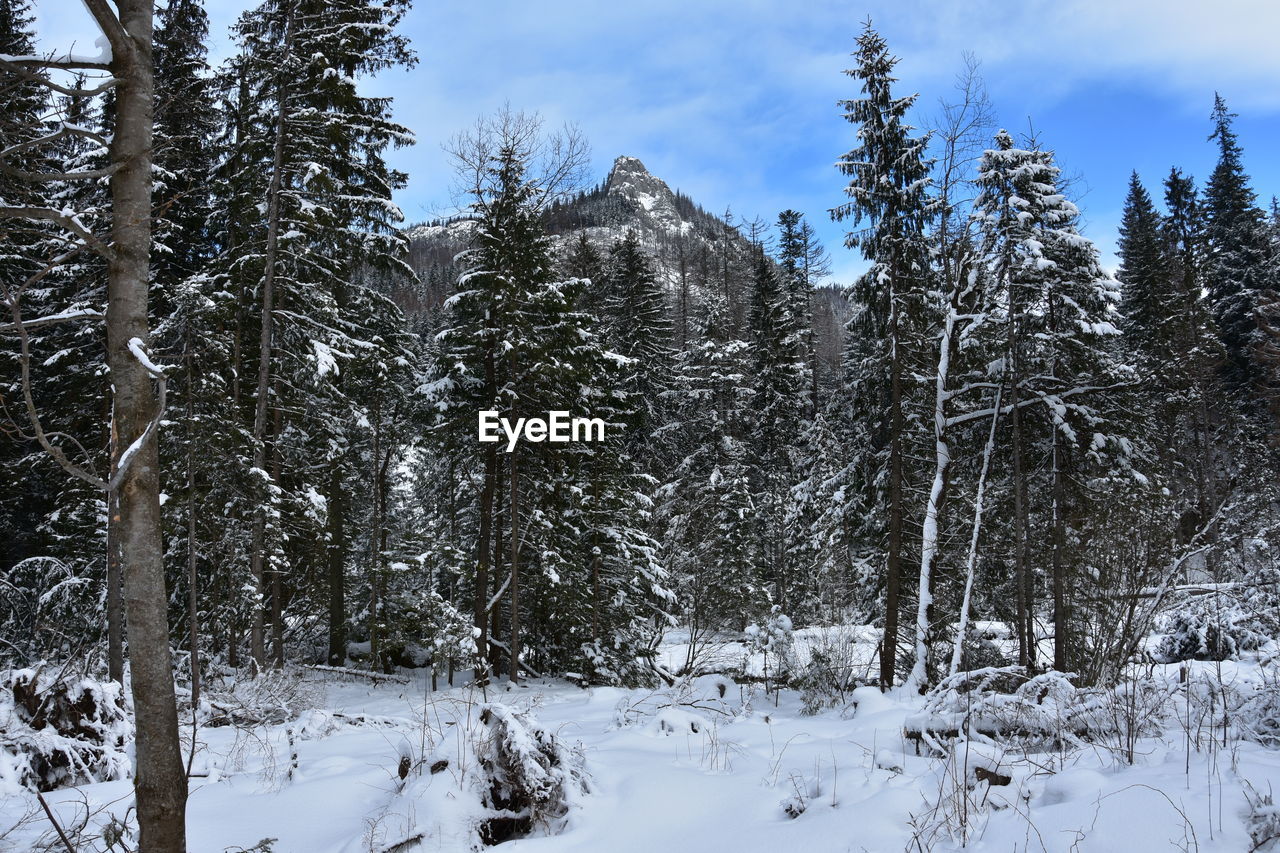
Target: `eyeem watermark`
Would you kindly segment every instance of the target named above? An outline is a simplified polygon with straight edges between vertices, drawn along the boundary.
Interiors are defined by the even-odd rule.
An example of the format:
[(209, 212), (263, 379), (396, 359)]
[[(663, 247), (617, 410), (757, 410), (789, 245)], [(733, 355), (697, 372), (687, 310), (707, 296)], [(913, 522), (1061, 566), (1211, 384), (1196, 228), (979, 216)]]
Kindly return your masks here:
[(599, 418), (571, 417), (569, 411), (548, 411), (548, 418), (517, 418), (514, 424), (494, 410), (479, 411), (478, 438), (481, 443), (494, 443), (502, 441), (504, 434), (507, 441), (506, 452), (512, 452), (520, 439), (536, 443), (547, 441), (555, 443), (603, 441), (605, 437), (605, 422)]

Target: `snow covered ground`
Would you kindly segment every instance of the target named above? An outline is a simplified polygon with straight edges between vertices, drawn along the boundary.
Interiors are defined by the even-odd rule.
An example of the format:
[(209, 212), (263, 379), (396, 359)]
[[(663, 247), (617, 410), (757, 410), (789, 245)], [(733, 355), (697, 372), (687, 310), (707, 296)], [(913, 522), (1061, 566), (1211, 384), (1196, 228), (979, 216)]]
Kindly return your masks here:
[[(192, 853), (271, 849), (277, 853), (468, 851), (478, 844), (477, 826), (486, 816), (480, 742), (494, 720), (515, 710), (528, 724), (526, 747), (537, 750), (539, 726), (559, 743), (563, 763), (549, 772), (565, 785), (568, 813), (537, 825), (532, 836), (505, 842), (507, 849), (564, 853), (713, 851), (876, 851), (968, 849), (994, 851), (1247, 851), (1280, 823), (1268, 799), (1280, 782), (1280, 752), (1215, 732), (1211, 716), (1175, 713), (1157, 734), (1027, 754), (976, 740), (944, 743), (945, 754), (919, 755), (903, 724), (922, 709), (921, 697), (883, 696), (873, 688), (857, 688), (846, 706), (805, 717), (798, 693), (786, 689), (767, 696), (762, 685), (709, 674), (665, 690), (586, 689), (556, 681), (432, 692), (420, 674), (407, 674), (407, 683), (372, 684), (338, 675), (312, 672), (271, 689), (243, 685), (237, 696), (258, 709), (288, 705), (293, 718), (283, 722), (200, 728), (189, 811)], [(62, 823), (74, 830), (90, 815), (83, 850), (106, 849), (100, 827), (126, 816), (131, 783), (117, 780), (44, 795)], [(31, 794), (9, 787), (0, 806), (0, 850), (51, 849), (48, 823)], [(1250, 687), (1264, 672), (1251, 664), (1194, 664), (1187, 681)], [(1156, 671), (1177, 695), (1178, 667)], [(1194, 695), (1216, 703), (1209, 688)], [(580, 764), (585, 791), (574, 781)]]

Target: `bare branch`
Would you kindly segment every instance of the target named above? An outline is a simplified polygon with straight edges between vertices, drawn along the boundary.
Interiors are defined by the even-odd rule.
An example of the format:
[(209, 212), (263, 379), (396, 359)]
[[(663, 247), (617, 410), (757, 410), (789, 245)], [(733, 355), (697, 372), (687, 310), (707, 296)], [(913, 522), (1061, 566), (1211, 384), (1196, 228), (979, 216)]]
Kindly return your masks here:
[(41, 63), (31, 63), (30, 66), (13, 60), (20, 58), (0, 56), (0, 68), (26, 80), (35, 82), (52, 91), (71, 97), (97, 97), (116, 87), (120, 81), (114, 77), (101, 78), (102, 82), (90, 90), (57, 83), (35, 69), (46, 67)]
[(67, 56), (24, 56), (0, 55), (0, 63), (7, 67), (32, 68), (49, 68), (61, 70), (86, 70), (111, 71), (110, 63)]
[(82, 127), (68, 124), (64, 122), (56, 131), (37, 138), (18, 143), (0, 151), (0, 160), (3, 160), (23, 150), (51, 143), (67, 136), (76, 136), (88, 139), (104, 147), (109, 145), (108, 140), (99, 134)]
[(30, 172), (14, 169), (6, 166), (0, 160), (0, 172), (28, 183), (44, 183), (99, 179), (109, 177), (119, 171), (122, 164), (117, 162), (103, 168), (73, 172)]
[[(66, 322), (72, 322), (86, 320), (102, 320), (105, 316), (102, 312), (92, 309), (84, 309), (77, 311), (69, 311), (25, 321), (24, 325), (26, 329), (31, 329), (60, 324)], [(20, 328), (14, 323), (0, 324), (0, 333), (16, 332)]]
[(93, 17), (99, 28), (107, 39), (113, 51), (118, 55), (127, 53), (131, 55), (135, 49), (132, 37), (125, 29), (116, 13), (111, 9), (106, 0), (83, 0), (85, 6)]
[(97, 253), (108, 261), (115, 261), (115, 252), (72, 215), (50, 208), (0, 206), (0, 218), (23, 219), (33, 219), (54, 222), (78, 236)]
[(22, 395), (28, 421), (33, 429), (35, 439), (40, 445), (67, 473), (100, 489), (108, 489), (107, 482), (69, 460), (61, 448), (50, 441), (50, 435), (45, 432), (33, 399), (30, 371), (30, 339), (21, 315), (19, 299), (15, 297), (10, 300), (9, 305), (13, 328), (18, 332), (20, 344), (19, 359)]

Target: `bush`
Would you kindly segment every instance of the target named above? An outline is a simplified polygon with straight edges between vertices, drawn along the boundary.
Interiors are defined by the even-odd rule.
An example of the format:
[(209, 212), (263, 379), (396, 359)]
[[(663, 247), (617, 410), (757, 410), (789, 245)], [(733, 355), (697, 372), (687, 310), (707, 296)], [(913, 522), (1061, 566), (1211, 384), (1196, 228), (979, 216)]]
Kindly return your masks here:
[(45, 792), (64, 787), (122, 778), (128, 774), (129, 760), (124, 750), (133, 730), (126, 716), (120, 685), (113, 682), (100, 683), (87, 678), (45, 676), (38, 668), (0, 671), (0, 790), (9, 785)]
[(1239, 658), (1243, 652), (1256, 650), (1269, 641), (1275, 632), (1275, 627), (1268, 616), (1248, 612), (1236, 602), (1223, 600), (1216, 596), (1203, 596), (1191, 600), (1162, 618), (1160, 628), (1165, 635), (1154, 650), (1154, 657), (1165, 663), (1199, 660), (1219, 661)]
[(577, 795), (586, 789), (580, 759), (561, 745), (551, 733), (503, 704), (484, 704), (479, 719), (488, 729), (488, 735), (476, 744), (476, 756), (485, 778), (483, 796), (485, 807), (497, 813), (480, 826), (481, 840), (489, 846), (514, 838), (526, 836), (538, 828), (552, 835), (560, 829)]

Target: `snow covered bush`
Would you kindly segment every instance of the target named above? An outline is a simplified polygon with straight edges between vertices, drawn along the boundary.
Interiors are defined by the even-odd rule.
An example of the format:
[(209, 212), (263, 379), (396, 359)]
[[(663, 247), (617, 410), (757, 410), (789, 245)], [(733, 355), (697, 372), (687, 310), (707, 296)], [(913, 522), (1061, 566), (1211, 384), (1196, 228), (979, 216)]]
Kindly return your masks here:
[(1193, 598), (1161, 619), (1160, 628), (1164, 635), (1153, 653), (1158, 660), (1169, 663), (1190, 660), (1220, 660), (1238, 659), (1243, 652), (1257, 650), (1277, 634), (1275, 617), (1266, 611), (1247, 610), (1237, 602), (1214, 595)]
[(920, 711), (908, 717), (905, 724), (909, 738), (941, 755), (947, 753), (941, 741), (965, 736), (977, 741), (1023, 742), (1027, 744), (1060, 746), (1077, 739), (1077, 732), (1072, 731), (1073, 715), (1083, 695), (1064, 674), (1052, 671), (1028, 678), (1023, 667), (1007, 666), (960, 672), (943, 680), (927, 694)]
[(1021, 748), (1059, 750), (1088, 743), (1100, 746), (1132, 764), (1138, 739), (1163, 732), (1171, 706), (1172, 690), (1167, 684), (1151, 679), (1129, 679), (1111, 688), (1077, 687), (1071, 681), (1072, 675), (1051, 671), (1028, 677), (1022, 667), (1011, 666), (961, 672), (944, 680), (926, 695), (922, 710), (906, 719), (907, 738), (939, 755), (946, 754), (946, 742), (965, 736), (975, 742), (997, 743)]
[(990, 623), (969, 625), (962, 648), (960, 670), (975, 670), (993, 667), (1004, 667), (1010, 664), (1009, 658), (995, 642), (999, 639), (1007, 639), (1007, 628), (1003, 631), (990, 627)]
[(39, 668), (0, 671), (0, 792), (13, 793), (18, 787), (41, 791), (122, 778), (128, 774), (130, 763), (125, 747), (133, 732), (126, 715), (120, 685), (113, 682), (102, 683), (86, 678), (45, 675)]
[[(615, 709), (615, 724), (618, 728), (645, 725), (660, 733), (663, 729), (663, 720), (670, 721), (682, 718), (670, 709), (682, 709), (697, 715), (704, 728), (709, 728), (712, 718), (731, 720), (749, 713), (751, 709), (751, 690), (739, 686), (726, 676), (707, 675), (694, 678), (684, 678), (669, 687), (643, 694), (636, 698), (629, 696), (620, 700)], [(685, 726), (687, 732), (691, 726)]]
[(790, 685), (800, 692), (803, 714), (812, 715), (825, 709), (844, 705), (850, 692), (861, 684), (855, 673), (865, 672), (867, 668), (861, 661), (857, 632), (846, 626), (814, 632), (808, 641), (808, 660), (791, 676)]
[(559, 831), (578, 796), (586, 791), (582, 757), (565, 748), (554, 736), (531, 719), (504, 705), (491, 703), (482, 706), (479, 719), (487, 728), (486, 734), (475, 745), (476, 757), (482, 772), (484, 805), (493, 813), (480, 827), (480, 837), (486, 845), (494, 845), (510, 839), (529, 835), (536, 831), (553, 834)]
[(1245, 798), (1248, 808), (1245, 818), (1247, 828), (1252, 844), (1249, 851), (1272, 851), (1280, 849), (1280, 809), (1274, 802), (1273, 793), (1269, 790), (1265, 793), (1255, 790), (1246, 782)]
[(470, 615), (465, 614), (435, 591), (423, 594), (424, 614), (423, 630), (425, 634), (430, 665), (434, 682), (439, 675), (447, 672), (452, 684), (452, 675), (455, 670), (477, 669), (481, 667), (476, 639), (479, 635), (479, 629), (474, 626)]
[(1280, 684), (1269, 679), (1243, 700), (1234, 715), (1242, 739), (1251, 741), (1270, 748), (1280, 748)]
[[(763, 625), (749, 624), (744, 633), (744, 644), (749, 658), (758, 655), (762, 656), (766, 693), (769, 691), (771, 677), (775, 683), (786, 683), (794, 664), (793, 628), (791, 619), (781, 611), (781, 605), (773, 605), (768, 618)], [(744, 664), (744, 671), (749, 671), (749, 664)]]
[(208, 717), (205, 724), (211, 727), (229, 726), (248, 727), (280, 724), (295, 719), (304, 711), (318, 707), (323, 697), (323, 688), (315, 683), (304, 680), (300, 674), (292, 670), (262, 672), (257, 678), (231, 680), (219, 685), (208, 685), (203, 698), (207, 704)]

